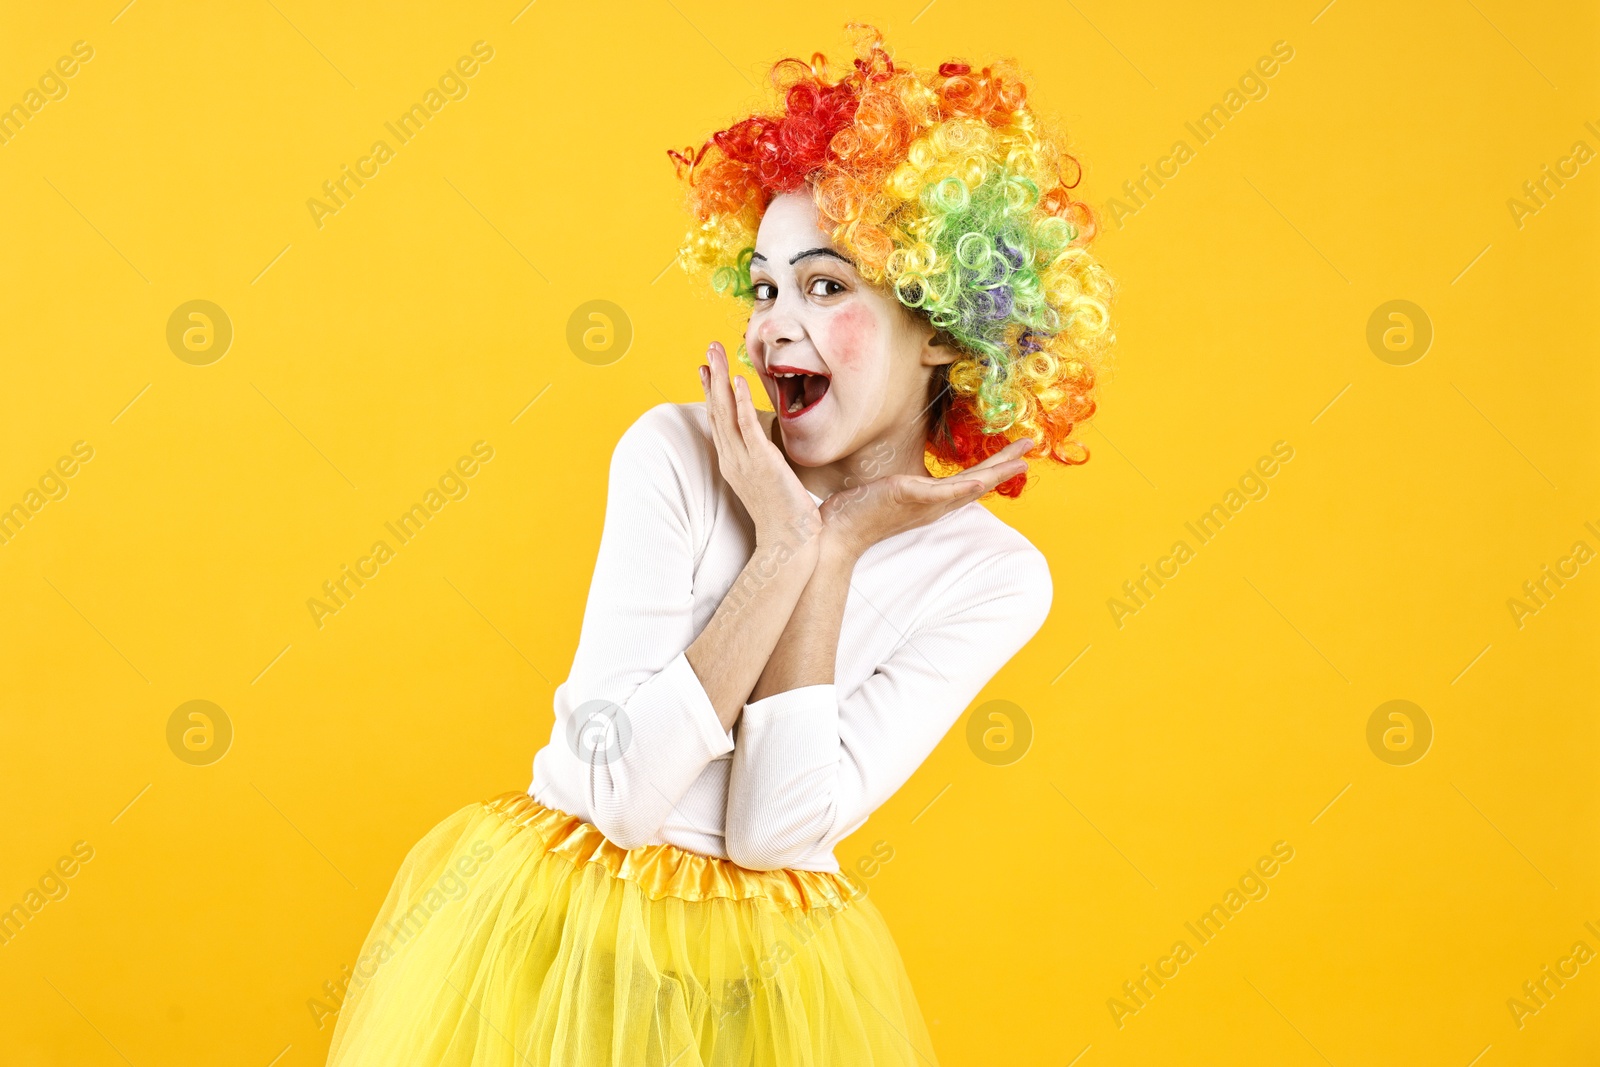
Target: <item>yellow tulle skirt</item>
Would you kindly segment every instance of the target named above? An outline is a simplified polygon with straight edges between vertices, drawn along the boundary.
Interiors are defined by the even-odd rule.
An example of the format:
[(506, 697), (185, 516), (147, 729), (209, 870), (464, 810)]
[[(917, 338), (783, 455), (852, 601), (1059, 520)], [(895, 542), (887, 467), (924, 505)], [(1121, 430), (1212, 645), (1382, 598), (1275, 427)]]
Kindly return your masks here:
[(865, 1067), (869, 1065), (936, 1065), (936, 1057), (894, 941), (877, 910), (854, 883), (842, 875), (796, 870), (756, 871), (663, 844), (623, 851), (586, 822), (540, 804), (522, 792), (464, 807), (431, 830), (407, 855), (358, 957), (332, 1040), (329, 1067)]

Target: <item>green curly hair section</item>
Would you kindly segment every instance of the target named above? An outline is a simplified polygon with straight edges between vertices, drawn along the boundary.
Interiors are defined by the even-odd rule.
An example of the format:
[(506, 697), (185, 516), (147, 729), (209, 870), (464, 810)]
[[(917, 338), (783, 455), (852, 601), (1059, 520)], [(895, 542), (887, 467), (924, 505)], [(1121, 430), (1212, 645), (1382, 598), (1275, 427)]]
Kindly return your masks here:
[(897, 67), (874, 30), (859, 41), (854, 66), (838, 79), (829, 78), (826, 59), (786, 60), (774, 67), (773, 82), (784, 100), (781, 112), (754, 115), (716, 134), (698, 152), (672, 153), (689, 185), (689, 205), (696, 222), (679, 254), (686, 270), (708, 272), (714, 291), (753, 302), (750, 264), (761, 216), (775, 195), (804, 191), (813, 196), (824, 231), (851, 257), (865, 282), (882, 288), (944, 335), (962, 353), (938, 378), (936, 425), (928, 446), (938, 460), (965, 468), (1025, 435), (1036, 441), (1030, 455), (1076, 465), (1088, 457), (1072, 432), (1095, 412), (1097, 382), (1110, 363), (1112, 281), (1087, 246), (1096, 233), (1094, 214), (1074, 193), (1082, 168), (1028, 106), (1024, 77), (1006, 62), (977, 71), (957, 61), (922, 70)]

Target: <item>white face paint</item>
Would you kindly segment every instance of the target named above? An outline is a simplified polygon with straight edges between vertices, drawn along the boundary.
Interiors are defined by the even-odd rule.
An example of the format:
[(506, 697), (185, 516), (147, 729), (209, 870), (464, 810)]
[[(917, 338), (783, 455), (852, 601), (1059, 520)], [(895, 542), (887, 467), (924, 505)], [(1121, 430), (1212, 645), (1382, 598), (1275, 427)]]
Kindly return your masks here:
[(906, 310), (891, 294), (868, 285), (819, 225), (817, 209), (808, 191), (777, 196), (766, 210), (759, 228), (751, 270), (755, 299), (745, 338), (746, 347), (777, 414), (785, 450), (794, 463), (814, 468), (833, 463), (881, 440), (900, 441), (914, 422), (920, 435), (931, 368), (952, 358), (955, 352), (928, 344), (934, 332), (922, 319)]

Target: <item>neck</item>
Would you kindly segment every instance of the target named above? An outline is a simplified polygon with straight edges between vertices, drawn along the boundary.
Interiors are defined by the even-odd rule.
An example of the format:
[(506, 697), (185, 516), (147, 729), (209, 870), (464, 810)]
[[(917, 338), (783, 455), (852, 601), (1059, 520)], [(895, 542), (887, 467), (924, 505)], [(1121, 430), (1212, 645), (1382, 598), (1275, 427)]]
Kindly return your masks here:
[(820, 466), (800, 466), (790, 458), (784, 446), (778, 417), (774, 413), (769, 428), (770, 438), (783, 454), (802, 485), (810, 492), (825, 499), (835, 492), (895, 474), (929, 475), (924, 456), (926, 426), (919, 424), (921, 420), (903, 419), (894, 421), (891, 429), (841, 458)]

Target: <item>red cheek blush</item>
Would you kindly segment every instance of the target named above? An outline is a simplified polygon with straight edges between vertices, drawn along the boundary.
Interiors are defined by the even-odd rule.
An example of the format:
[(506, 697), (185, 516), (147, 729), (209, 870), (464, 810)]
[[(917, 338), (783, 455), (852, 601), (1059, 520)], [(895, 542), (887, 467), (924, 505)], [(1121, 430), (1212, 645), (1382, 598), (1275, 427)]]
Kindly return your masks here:
[(830, 361), (836, 364), (835, 370), (858, 365), (871, 359), (879, 343), (879, 327), (871, 311), (866, 307), (855, 305), (841, 310), (831, 320), (826, 332)]

